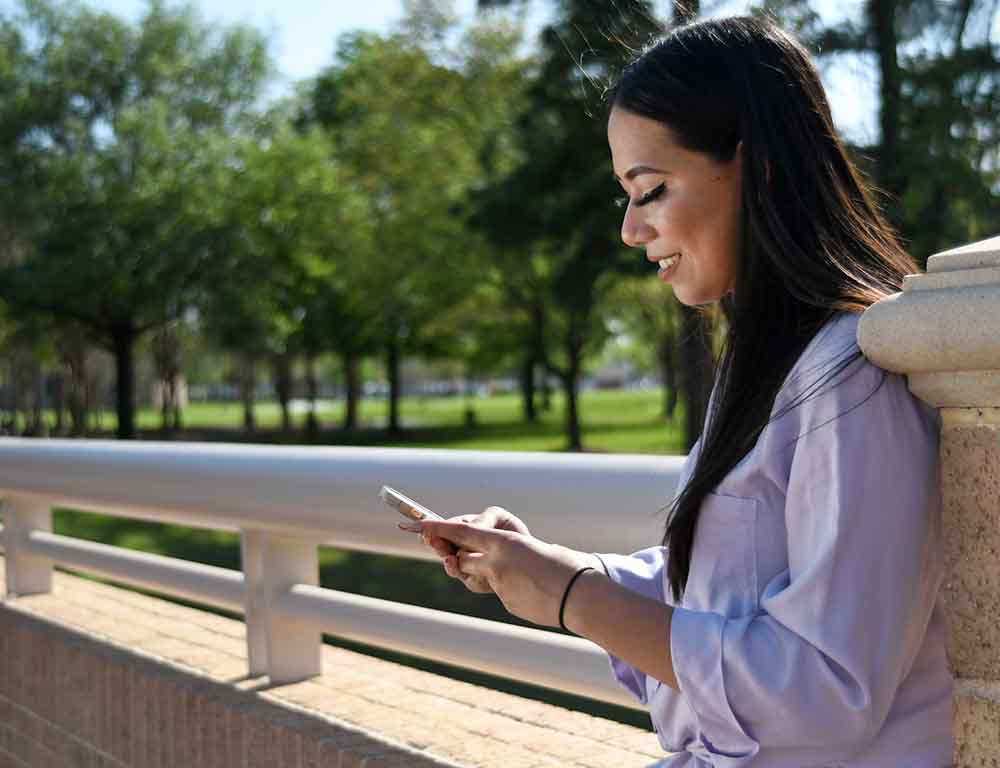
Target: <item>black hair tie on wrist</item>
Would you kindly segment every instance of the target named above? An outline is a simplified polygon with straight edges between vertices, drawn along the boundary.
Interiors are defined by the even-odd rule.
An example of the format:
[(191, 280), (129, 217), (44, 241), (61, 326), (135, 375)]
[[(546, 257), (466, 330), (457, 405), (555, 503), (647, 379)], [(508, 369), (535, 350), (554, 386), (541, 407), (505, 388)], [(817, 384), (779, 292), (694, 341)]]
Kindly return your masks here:
[(577, 579), (580, 575), (589, 570), (597, 570), (591, 566), (586, 566), (579, 569), (570, 580), (565, 589), (561, 602), (559, 612), (559, 625), (564, 631), (572, 633), (564, 624), (564, 613), (565, 607), (570, 590)]

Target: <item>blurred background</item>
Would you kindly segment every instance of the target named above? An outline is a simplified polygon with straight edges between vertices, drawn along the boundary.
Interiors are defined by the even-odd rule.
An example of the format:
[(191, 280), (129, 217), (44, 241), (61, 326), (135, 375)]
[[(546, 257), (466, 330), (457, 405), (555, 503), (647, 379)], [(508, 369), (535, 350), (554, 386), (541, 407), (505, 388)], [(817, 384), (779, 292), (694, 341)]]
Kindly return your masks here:
[[(401, 0), (141, 2), (137, 0), (0, 0), (0, 431), (7, 435), (244, 441), (498, 449), (685, 453), (700, 429), (721, 322), (680, 307), (641, 253), (621, 246), (601, 92), (627, 58), (664, 27), (702, 16), (768, 12), (803, 39), (817, 56), (839, 129), (918, 263), (934, 252), (1000, 233), (1000, 17), (998, 0), (770, 0), (754, 3), (713, 0)], [(323, 585), (502, 619), (500, 608), (457, 589), (433, 566), (328, 549), (323, 556)], [(236, 537), (58, 510), (55, 525), (60, 532), (238, 568)]]
[(998, 16), (996, 0), (774, 0), (765, 3), (615, 0), (385, 0), (367, 3), (206, 1), (202, 6), (134, 0), (0, 2), (0, 424), (5, 434), (439, 445), (443, 447), (682, 452), (696, 440), (708, 386), (712, 325), (681, 309), (640, 254), (623, 248), (603, 124), (602, 89), (628, 55), (664, 26), (701, 15), (769, 12), (807, 41), (818, 57), (839, 127), (919, 262), (935, 251), (1000, 231), (998, 192)]

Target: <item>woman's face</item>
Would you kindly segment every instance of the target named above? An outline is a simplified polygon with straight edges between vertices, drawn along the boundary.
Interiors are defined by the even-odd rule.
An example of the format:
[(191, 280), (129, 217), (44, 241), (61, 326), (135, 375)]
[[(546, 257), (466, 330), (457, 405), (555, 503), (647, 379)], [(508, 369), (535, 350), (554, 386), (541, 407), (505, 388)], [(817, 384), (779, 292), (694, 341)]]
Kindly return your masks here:
[(721, 164), (708, 155), (681, 147), (668, 127), (657, 121), (614, 107), (608, 123), (608, 135), (615, 177), (628, 195), (621, 235), (627, 246), (644, 246), (648, 260), (661, 263), (659, 279), (672, 284), (675, 296), (685, 305), (698, 305), (716, 302), (732, 290), (740, 261), (741, 225), (741, 144), (730, 160)]

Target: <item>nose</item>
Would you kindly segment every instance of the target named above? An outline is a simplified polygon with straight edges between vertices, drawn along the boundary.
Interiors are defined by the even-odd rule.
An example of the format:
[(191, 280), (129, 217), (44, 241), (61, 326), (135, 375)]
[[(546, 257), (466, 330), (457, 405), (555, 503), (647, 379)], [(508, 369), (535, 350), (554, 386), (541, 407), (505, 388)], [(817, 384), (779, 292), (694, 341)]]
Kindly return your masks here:
[(622, 240), (628, 247), (636, 247), (644, 245), (655, 238), (655, 230), (645, 222), (639, 212), (630, 203), (627, 208), (622, 222), (621, 235)]

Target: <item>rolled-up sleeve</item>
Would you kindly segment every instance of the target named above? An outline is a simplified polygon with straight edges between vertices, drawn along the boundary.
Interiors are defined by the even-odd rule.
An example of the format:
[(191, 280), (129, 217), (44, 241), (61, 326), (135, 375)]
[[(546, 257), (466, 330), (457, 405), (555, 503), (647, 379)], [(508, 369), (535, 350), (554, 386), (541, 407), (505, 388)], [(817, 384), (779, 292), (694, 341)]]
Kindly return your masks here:
[(762, 747), (863, 747), (875, 738), (923, 640), (940, 583), (940, 498), (937, 415), (908, 392), (904, 377), (882, 371), (864, 360), (862, 368), (827, 394), (798, 406), (796, 440), (791, 450), (784, 514), (787, 529), (788, 567), (765, 584), (756, 613), (733, 619), (714, 613), (674, 608), (669, 647), (679, 686), (696, 715), (704, 744), (718, 758), (714, 765), (741, 766)]
[[(664, 602), (663, 576), (664, 556), (665, 548), (660, 545), (641, 550), (631, 555), (611, 554), (597, 554), (610, 579), (634, 592)], [(612, 654), (608, 653), (611, 669), (616, 679), (642, 703), (647, 704), (646, 675), (642, 672)]]

